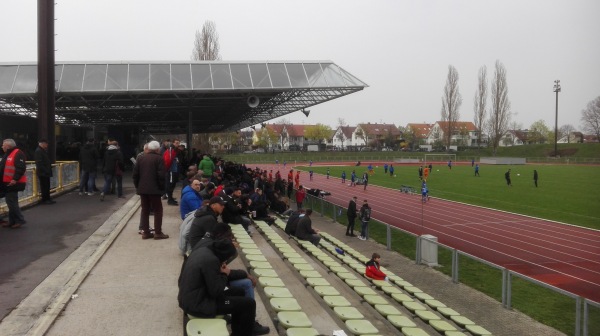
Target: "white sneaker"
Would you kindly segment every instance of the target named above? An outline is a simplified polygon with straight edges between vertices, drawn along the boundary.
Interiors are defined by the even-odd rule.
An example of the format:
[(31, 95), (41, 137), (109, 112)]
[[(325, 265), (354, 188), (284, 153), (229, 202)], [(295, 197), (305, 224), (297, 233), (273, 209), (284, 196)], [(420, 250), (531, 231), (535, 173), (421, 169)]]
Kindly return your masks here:
[(81, 196), (85, 193), (82, 192), (77, 193), (80, 195), (78, 196)]
[(366, 239), (366, 237), (360, 236), (359, 239), (365, 241)]
[(88, 192), (87, 195), (89, 196), (93, 196), (96, 194), (93, 192)]

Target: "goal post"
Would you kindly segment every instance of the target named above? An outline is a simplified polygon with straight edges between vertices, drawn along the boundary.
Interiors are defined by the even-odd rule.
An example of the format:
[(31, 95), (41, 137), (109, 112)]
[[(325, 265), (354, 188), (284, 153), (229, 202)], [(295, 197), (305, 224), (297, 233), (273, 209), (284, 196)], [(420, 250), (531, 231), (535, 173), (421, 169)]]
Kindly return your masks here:
[(456, 154), (451, 154), (448, 153), (444, 154), (425, 154), (424, 157), (424, 162), (425, 164), (430, 163), (446, 163), (450, 160), (451, 160), (456, 163)]

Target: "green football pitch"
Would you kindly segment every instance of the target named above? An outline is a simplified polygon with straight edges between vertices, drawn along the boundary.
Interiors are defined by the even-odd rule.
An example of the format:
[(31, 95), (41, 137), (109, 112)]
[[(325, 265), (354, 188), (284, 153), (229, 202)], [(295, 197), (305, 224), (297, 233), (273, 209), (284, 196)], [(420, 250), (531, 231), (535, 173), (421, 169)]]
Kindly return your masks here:
[[(600, 229), (600, 167), (581, 165), (480, 165), (479, 177), (474, 176), (474, 169), (470, 164), (454, 165), (450, 171), (445, 163), (435, 163), (427, 182), (430, 196), (522, 214), (591, 228)], [(383, 166), (374, 166), (375, 174), (370, 177), (369, 184), (399, 189), (401, 185), (409, 185), (419, 190), (418, 165), (396, 164), (394, 177), (384, 173)], [(348, 177), (354, 169), (359, 177), (368, 169), (364, 164), (358, 167), (350, 166), (330, 166), (331, 176), (339, 178), (344, 170)], [(504, 173), (511, 168), (512, 187), (507, 186)], [(327, 168), (316, 166), (311, 168), (317, 173), (325, 174)], [(534, 169), (539, 173), (538, 187), (534, 186), (533, 175)], [(308, 167), (298, 167), (303, 170), (308, 170)]]

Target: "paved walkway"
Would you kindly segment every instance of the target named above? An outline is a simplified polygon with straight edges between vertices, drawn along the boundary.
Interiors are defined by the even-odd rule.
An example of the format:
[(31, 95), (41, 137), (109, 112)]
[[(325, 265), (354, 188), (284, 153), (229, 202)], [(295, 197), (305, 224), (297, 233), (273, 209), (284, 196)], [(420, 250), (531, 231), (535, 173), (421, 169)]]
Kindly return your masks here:
[[(180, 220), (178, 207), (165, 206), (164, 232), (172, 236), (167, 240), (142, 240), (137, 231), (139, 220), (139, 197), (133, 196), (117, 211), (86, 241), (73, 253), (0, 323), (0, 335), (182, 335), (182, 313), (177, 304), (177, 280), (182, 260), (177, 247)], [(312, 217), (314, 226), (339, 237), (353, 247), (367, 256), (376, 251), (382, 254), (383, 265), (497, 335), (563, 335), (558, 332), (534, 321), (519, 312), (504, 310), (498, 302), (461, 284), (453, 284), (449, 278), (427, 267), (418, 265), (372, 241), (362, 241), (344, 236), (344, 227), (323, 218), (317, 214)], [(325, 335), (331, 335), (331, 330), (340, 328), (334, 320), (321, 316), (317, 330)], [(271, 335), (278, 335), (258, 295), (258, 321), (271, 326)], [(255, 233), (255, 241), (263, 241), (261, 236)], [(311, 317), (320, 317), (310, 313), (312, 309), (305, 309)]]

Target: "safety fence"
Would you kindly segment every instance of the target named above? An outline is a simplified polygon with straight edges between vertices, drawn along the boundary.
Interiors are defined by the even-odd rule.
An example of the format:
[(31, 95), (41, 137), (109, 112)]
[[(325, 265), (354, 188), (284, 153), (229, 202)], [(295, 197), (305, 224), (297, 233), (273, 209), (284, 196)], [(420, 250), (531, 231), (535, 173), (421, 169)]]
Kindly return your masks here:
[[(59, 194), (72, 189), (78, 186), (80, 177), (79, 170), (79, 163), (76, 161), (60, 161), (52, 165), (53, 175), (50, 180), (50, 190), (51, 194)], [(27, 162), (27, 171), (26, 169), (27, 182), (25, 190), (18, 193), (19, 195), (19, 206), (24, 207), (39, 202), (41, 196), (39, 184), (39, 180), (37, 177), (35, 165), (33, 162)], [(3, 197), (0, 201), (0, 215), (8, 211)]]
[[(540, 303), (533, 310), (545, 309), (547, 302), (539, 297), (531, 297), (530, 286), (537, 286), (536, 293), (543, 292), (542, 296), (563, 306), (572, 306), (574, 310), (570, 313), (565, 311), (552, 311), (544, 318), (548, 321), (564, 321), (562, 331), (569, 333), (565, 328), (573, 331), (574, 336), (585, 336), (600, 335), (600, 303), (593, 301), (490, 262), (433, 240), (427, 235), (420, 236), (408, 231), (395, 227), (391, 223), (377, 222), (375, 217), (371, 219), (371, 230), (378, 230), (382, 234), (369, 236), (380, 243), (385, 244), (388, 250), (399, 250), (399, 244), (409, 245), (414, 247), (413, 253), (400, 252), (410, 258), (414, 258), (416, 264), (425, 263), (423, 259), (423, 244), (435, 244), (440, 269), (450, 276), (454, 283), (461, 282), (460, 272), (473, 274), (477, 280), (463, 283), (477, 289), (481, 281), (490, 281), (496, 284), (491, 293), (486, 293), (501, 302), (502, 306), (507, 309), (517, 308), (524, 313), (528, 313), (526, 306), (531, 307), (532, 303)], [(321, 216), (332, 218), (335, 223), (339, 222), (343, 223), (346, 219), (346, 208), (332, 203), (323, 198), (307, 195), (303, 203), (303, 208), (311, 208), (316, 212), (320, 212)], [(404, 239), (401, 244), (398, 232), (402, 235)], [(479, 276), (486, 272), (485, 279)], [(406, 239), (413, 240), (407, 244)]]

